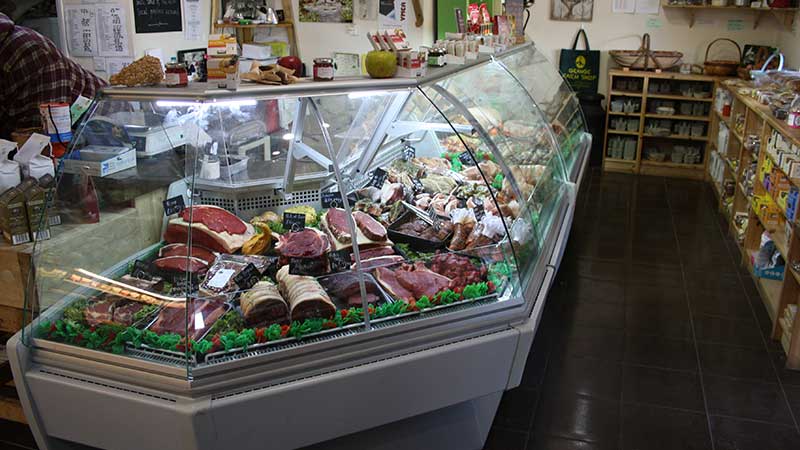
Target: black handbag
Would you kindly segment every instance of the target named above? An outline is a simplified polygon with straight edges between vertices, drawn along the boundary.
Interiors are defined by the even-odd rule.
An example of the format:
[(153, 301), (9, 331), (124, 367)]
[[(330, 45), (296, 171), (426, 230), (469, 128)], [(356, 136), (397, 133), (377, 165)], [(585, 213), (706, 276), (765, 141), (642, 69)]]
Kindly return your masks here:
[[(598, 90), (599, 75), (600, 67), (600, 52), (596, 50), (590, 50), (588, 39), (584, 29), (580, 29), (576, 35), (571, 49), (562, 49), (560, 53), (559, 65), (559, 69), (565, 79), (576, 93), (580, 95), (596, 94)], [(585, 50), (578, 50), (576, 49), (580, 35), (583, 36)]]

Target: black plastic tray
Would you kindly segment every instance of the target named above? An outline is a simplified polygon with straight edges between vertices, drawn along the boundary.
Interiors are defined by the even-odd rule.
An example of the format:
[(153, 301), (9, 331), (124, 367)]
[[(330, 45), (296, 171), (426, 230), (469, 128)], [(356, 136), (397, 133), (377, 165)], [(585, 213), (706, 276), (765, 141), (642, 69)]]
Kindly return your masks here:
[(396, 243), (408, 243), (414, 250), (422, 252), (433, 252), (446, 246), (452, 236), (452, 230), (443, 241), (438, 241), (429, 240), (406, 234), (397, 231), (397, 228), (413, 218), (418, 218), (418, 215), (412, 211), (407, 211), (387, 228), (389, 238)]

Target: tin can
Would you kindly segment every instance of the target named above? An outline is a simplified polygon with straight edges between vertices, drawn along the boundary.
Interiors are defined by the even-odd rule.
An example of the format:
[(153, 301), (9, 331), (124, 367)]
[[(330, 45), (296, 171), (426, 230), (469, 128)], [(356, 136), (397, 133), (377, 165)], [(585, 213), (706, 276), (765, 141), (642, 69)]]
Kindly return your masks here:
[(52, 143), (66, 143), (70, 141), (72, 137), (71, 124), (70, 105), (66, 103), (42, 103), (39, 108), (42, 124), (45, 133), (49, 135)]

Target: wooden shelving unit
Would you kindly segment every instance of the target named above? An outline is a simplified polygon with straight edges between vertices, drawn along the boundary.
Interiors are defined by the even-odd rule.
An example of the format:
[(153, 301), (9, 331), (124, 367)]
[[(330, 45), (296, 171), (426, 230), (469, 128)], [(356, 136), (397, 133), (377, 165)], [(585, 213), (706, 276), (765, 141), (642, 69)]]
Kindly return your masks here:
[(220, 33), (231, 31), (235, 32), (237, 39), (240, 44), (253, 42), (255, 29), (285, 29), (287, 33), (290, 54), (296, 56), (298, 55), (296, 32), (294, 26), (293, 17), (292, 0), (282, 0), (282, 4), (285, 17), (285, 21), (275, 24), (242, 24), (218, 23), (222, 18), (223, 5), (222, 0), (212, 0), (212, 10), (211, 14), (212, 20), (212, 26), (215, 32)]
[[(711, 128), (711, 107), (713, 88), (717, 78), (697, 75), (687, 75), (670, 72), (657, 72), (622, 70), (609, 70), (609, 100), (607, 104), (606, 134), (604, 144), (603, 170), (617, 172), (704, 179), (705, 175), (709, 149), (709, 139)], [(671, 134), (662, 136), (648, 133), (646, 124), (652, 121), (661, 121), (699, 123), (705, 128), (706, 134), (701, 136)], [(694, 146), (699, 144), (702, 159), (699, 164), (690, 164), (682, 162), (672, 162), (671, 151), (676, 146)], [(614, 137), (636, 138), (636, 150), (633, 158), (615, 157), (610, 150), (609, 143)], [(612, 104), (614, 100), (639, 103), (638, 112), (612, 112)], [(612, 122), (619, 120), (638, 119), (639, 125), (636, 131), (612, 129)], [(702, 87), (707, 94), (700, 96), (679, 94), (681, 83)], [(681, 114), (679, 106), (683, 104), (701, 105), (707, 112), (702, 115)], [(666, 159), (662, 161), (648, 160), (644, 154), (652, 147), (665, 148)], [(665, 102), (671, 102), (676, 105), (676, 113), (667, 115), (657, 113), (654, 106)], [(651, 83), (668, 84), (673, 88), (667, 92), (658, 91), (650, 92)]]
[(695, 22), (695, 15), (697, 11), (732, 11), (755, 15), (753, 29), (757, 29), (762, 22), (762, 19), (767, 16), (772, 16), (787, 30), (791, 30), (794, 20), (798, 8), (772, 8), (768, 7), (756, 8), (741, 6), (714, 6), (709, 4), (705, 5), (680, 5), (670, 4), (668, 0), (662, 0), (661, 4), (663, 8), (675, 11), (684, 11), (689, 17), (689, 28), (692, 28)]
[[(752, 180), (753, 195), (768, 196), (779, 206), (774, 192), (768, 192), (761, 177), (765, 164), (771, 164), (777, 172), (782, 172), (767, 149), (768, 140), (774, 130), (779, 132), (786, 140), (800, 146), (800, 131), (789, 128), (785, 123), (774, 118), (770, 110), (753, 99), (739, 94), (738, 89), (730, 87), (725, 83), (718, 83), (716, 89), (728, 91), (733, 99), (730, 116), (726, 116), (716, 111), (712, 115), (710, 130), (713, 136), (717, 135), (721, 122), (731, 127), (727, 148), (713, 150), (726, 162), (735, 160), (740, 163), (725, 172), (722, 185), (710, 174), (708, 175), (718, 199), (718, 208), (728, 217), (729, 231), (733, 234), (742, 256), (742, 264), (747, 267), (757, 287), (763, 303), (772, 322), (772, 338), (781, 342), (787, 356), (787, 367), (800, 370), (800, 319), (790, 323), (785, 317), (787, 305), (800, 303), (800, 274), (791, 268), (791, 262), (800, 259), (800, 229), (796, 221), (787, 219), (785, 210), (779, 207), (783, 213), (776, 224), (768, 223), (759, 211), (754, 210), (752, 197), (746, 191), (746, 168), (756, 163), (755, 175)], [(787, 263), (782, 281), (756, 277), (751, 258), (759, 249), (762, 234), (765, 230), (769, 232), (776, 247)], [(747, 223), (742, 240), (737, 238), (738, 230), (734, 220), (735, 213), (747, 213)], [(745, 139), (752, 134), (761, 139), (760, 149), (757, 155), (744, 146)], [(744, 115), (744, 134), (736, 133), (732, 124), (739, 113)], [(792, 187), (800, 191), (800, 179), (792, 179), (787, 177)], [(725, 185), (734, 187), (734, 195), (726, 195)]]

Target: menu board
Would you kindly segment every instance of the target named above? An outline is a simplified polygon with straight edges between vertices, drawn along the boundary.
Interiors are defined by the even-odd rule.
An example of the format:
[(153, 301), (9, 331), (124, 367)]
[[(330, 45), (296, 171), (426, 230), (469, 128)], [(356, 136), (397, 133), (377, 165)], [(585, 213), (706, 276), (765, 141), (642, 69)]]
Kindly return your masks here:
[(153, 33), (182, 31), (181, 0), (134, 0), (133, 5), (134, 12), (135, 28), (137, 33)]

